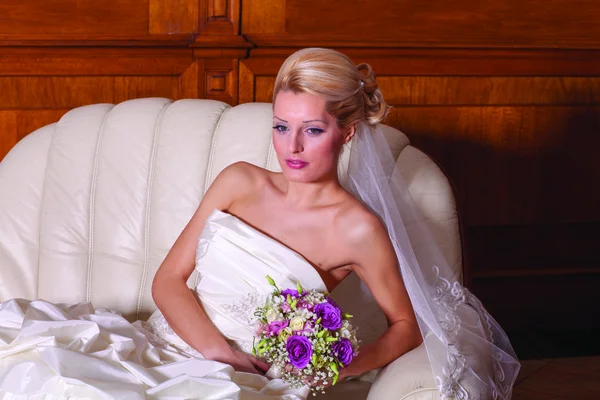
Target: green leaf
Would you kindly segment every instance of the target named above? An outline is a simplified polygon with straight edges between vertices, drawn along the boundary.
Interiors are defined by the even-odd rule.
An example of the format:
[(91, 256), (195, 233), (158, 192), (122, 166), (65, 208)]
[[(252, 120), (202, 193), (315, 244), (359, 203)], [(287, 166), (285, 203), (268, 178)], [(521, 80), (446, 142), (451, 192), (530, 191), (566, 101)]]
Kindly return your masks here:
[(332, 337), (328, 337), (324, 340), (326, 340), (326, 342), (333, 342), (338, 341), (338, 338)]
[(330, 369), (337, 375), (335, 376), (339, 375), (339, 372), (337, 364), (335, 362), (331, 362), (330, 365)]
[(342, 317), (346, 319), (352, 318), (353, 316), (353, 315), (346, 313), (342, 313)]
[(299, 282), (297, 282), (297, 291), (299, 295), (302, 295), (303, 293), (303, 289)]
[(291, 308), (295, 310), (297, 305), (298, 300), (296, 299), (294, 299), (291, 304), (290, 303)]
[(316, 324), (320, 324), (321, 320), (321, 318), (318, 318), (316, 322)]
[(319, 332), (316, 336), (319, 338), (323, 338), (327, 332), (326, 330), (323, 330)]
[(339, 376), (340, 375), (336, 374), (333, 379), (332, 384), (332, 386), (336, 385), (336, 384), (338, 380)]
[(267, 274), (266, 278), (269, 284), (272, 286), (276, 287), (275, 281), (268, 275)]

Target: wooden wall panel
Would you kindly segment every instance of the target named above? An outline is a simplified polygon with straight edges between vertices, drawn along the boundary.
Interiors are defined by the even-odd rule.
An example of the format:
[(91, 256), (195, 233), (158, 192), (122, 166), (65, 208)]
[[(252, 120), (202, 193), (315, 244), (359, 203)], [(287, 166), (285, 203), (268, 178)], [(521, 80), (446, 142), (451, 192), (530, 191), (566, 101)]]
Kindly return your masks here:
[(237, 90), (238, 86), (238, 61), (235, 59), (206, 59), (201, 62), (201, 68), (203, 72), (201, 90), (201, 97), (226, 102), (230, 104), (237, 104), (238, 96)]
[(239, 36), (240, 16), (239, 12), (240, 4), (240, 0), (200, 0), (199, 5), (200, 9), (199, 30), (203, 35), (224, 35)]
[(50, 48), (28, 47), (0, 47), (0, 76), (16, 77), (21, 76), (97, 76), (130, 75), (136, 76), (149, 75), (180, 75), (187, 69), (194, 60), (192, 51), (184, 49), (162, 48), (158, 49), (150, 48), (99, 48), (95, 47), (84, 49), (68, 47)]
[(6, 153), (17, 143), (19, 139), (17, 133), (17, 122), (16, 113), (11, 111), (0, 111), (0, 161)]
[(470, 226), (565, 223), (582, 222), (591, 220), (600, 222), (600, 192), (591, 190), (585, 183), (600, 179), (600, 166), (597, 150), (600, 146), (600, 107), (547, 106), (499, 107), (435, 107), (396, 107), (391, 113), (387, 122), (405, 132), (415, 146), (423, 149), (442, 165), (456, 186), (457, 194), (464, 208), (463, 215)]
[(198, 0), (171, 0), (167, 1), (161, 0), (149, 0), (149, 34), (156, 34), (193, 33), (198, 31)]
[(53, 34), (133, 34), (147, 34), (149, 22), (149, 0), (122, 0), (100, 1), (60, 0), (0, 0), (0, 34), (36, 34), (40, 35)]
[(378, 78), (378, 83), (383, 92), (388, 94), (385, 100), (398, 106), (421, 105), (519, 105), (577, 105), (600, 104), (600, 77), (574, 77), (570, 76), (538, 77), (517, 77), (495, 76), (478, 77), (446, 76), (442, 77), (420, 76), (382, 76)]
[(244, 23), (243, 31), (254, 43), (263, 44), (276, 42), (286, 45), (298, 40), (306, 42), (345, 42), (349, 46), (383, 47), (387, 46), (452, 47), (543, 47), (588, 48), (600, 45), (600, 9), (595, 0), (557, 0), (549, 2), (542, 0), (499, 0), (492, 2), (469, 0), (454, 1), (446, 0), (399, 1), (377, 0), (349, 2), (342, 0), (321, 1), (317, 0), (298, 0), (276, 1), (274, 7), (268, 0), (256, 0), (243, 5)]
[(285, 34), (286, 20), (286, 0), (256, 0), (254, 1), (247, 1), (242, 3), (242, 29), (243, 33), (258, 33), (259, 35), (272, 34)]

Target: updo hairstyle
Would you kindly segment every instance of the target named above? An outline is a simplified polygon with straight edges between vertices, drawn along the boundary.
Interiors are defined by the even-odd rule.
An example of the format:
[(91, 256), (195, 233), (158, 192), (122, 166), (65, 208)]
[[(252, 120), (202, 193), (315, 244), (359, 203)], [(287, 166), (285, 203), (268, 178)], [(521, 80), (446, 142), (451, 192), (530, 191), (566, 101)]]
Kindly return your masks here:
[(306, 48), (296, 52), (286, 59), (280, 69), (275, 82), (273, 94), (273, 104), (279, 91), (290, 91), (294, 93), (307, 93), (324, 98), (326, 102), (326, 111), (337, 120), (338, 127), (342, 132), (346, 133), (348, 129), (359, 122), (364, 121), (371, 125), (375, 125), (384, 119), (390, 108), (385, 102), (376, 80), (376, 76), (371, 67), (365, 63), (355, 66), (349, 57), (337, 51), (323, 48)]

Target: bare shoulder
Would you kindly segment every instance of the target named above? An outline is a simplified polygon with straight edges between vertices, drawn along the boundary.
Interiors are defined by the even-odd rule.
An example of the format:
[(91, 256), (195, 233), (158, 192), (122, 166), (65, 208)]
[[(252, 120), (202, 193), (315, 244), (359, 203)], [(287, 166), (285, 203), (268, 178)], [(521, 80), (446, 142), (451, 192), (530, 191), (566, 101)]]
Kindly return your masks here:
[(243, 161), (239, 161), (232, 164), (223, 169), (215, 180), (215, 183), (227, 185), (234, 185), (238, 190), (242, 190), (253, 187), (262, 181), (266, 181), (267, 177), (268, 171), (264, 169), (249, 163)]
[(338, 230), (341, 234), (345, 243), (356, 252), (362, 252), (368, 249), (372, 251), (389, 241), (387, 229), (378, 216), (357, 200), (353, 198), (343, 208), (340, 213), (336, 223)]
[(242, 161), (238, 161), (227, 166), (219, 175), (219, 179), (233, 180), (237, 181), (241, 180), (240, 184), (248, 181), (253, 182), (262, 178), (266, 177), (267, 171), (264, 169), (247, 162)]
[(234, 202), (249, 195), (268, 179), (267, 177), (268, 171), (246, 162), (240, 161), (232, 164), (223, 169), (218, 175), (210, 186), (207, 195), (211, 198), (218, 198), (221, 209), (226, 209)]

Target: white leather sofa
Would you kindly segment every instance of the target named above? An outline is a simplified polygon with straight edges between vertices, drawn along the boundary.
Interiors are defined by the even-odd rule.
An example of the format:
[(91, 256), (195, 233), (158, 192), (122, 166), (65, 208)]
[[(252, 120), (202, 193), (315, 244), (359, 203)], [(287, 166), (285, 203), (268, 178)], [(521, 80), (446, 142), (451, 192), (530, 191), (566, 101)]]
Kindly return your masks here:
[[(64, 303), (91, 301), (95, 307), (118, 310), (130, 320), (145, 319), (155, 309), (150, 290), (154, 274), (173, 243), (194, 212), (210, 183), (226, 165), (242, 160), (274, 170), (280, 170), (270, 141), (272, 118), (271, 104), (253, 103), (231, 107), (224, 103), (206, 100), (182, 100), (174, 102), (164, 98), (145, 98), (115, 104), (97, 104), (73, 109), (58, 121), (33, 132), (18, 143), (0, 164), (0, 302), (12, 298), (41, 299)], [(385, 127), (385, 132), (413, 197), (424, 213), (449, 262), (462, 274), (461, 246), (455, 202), (447, 179), (430, 158), (409, 144), (407, 137), (393, 128)], [(353, 381), (338, 385), (325, 397), (329, 399), (361, 399), (396, 400), (439, 399), (425, 350), (421, 345), (380, 371), (372, 385), (363, 381)], [(358, 279), (351, 277), (336, 290), (335, 297), (354, 314), (378, 318), (381, 330), (385, 329), (383, 317), (368, 310), (373, 304), (365, 304), (352, 293)], [(342, 178), (351, 152), (345, 152), (339, 163)], [(379, 332), (364, 332), (363, 342), (372, 340)]]

